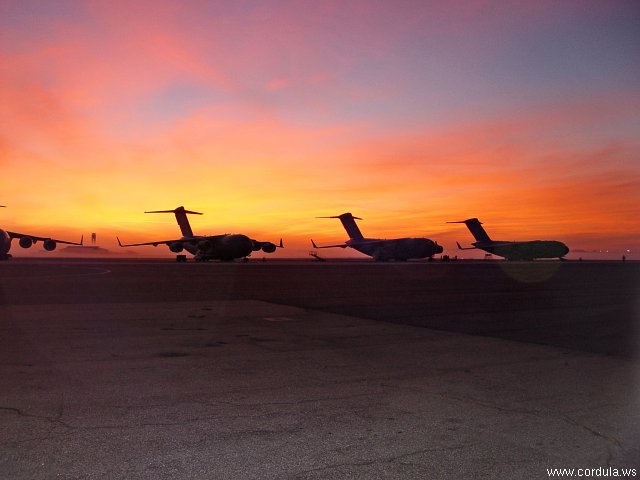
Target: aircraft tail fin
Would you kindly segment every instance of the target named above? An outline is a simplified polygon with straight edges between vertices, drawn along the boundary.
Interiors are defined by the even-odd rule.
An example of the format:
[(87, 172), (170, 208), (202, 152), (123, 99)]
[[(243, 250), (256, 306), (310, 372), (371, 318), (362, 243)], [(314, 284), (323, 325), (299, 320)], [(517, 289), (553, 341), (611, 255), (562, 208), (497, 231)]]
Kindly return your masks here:
[(318, 217), (319, 218), (335, 218), (340, 219), (341, 222), (348, 235), (352, 239), (362, 239), (364, 238), (362, 234), (355, 221), (356, 220), (363, 220), (359, 217), (355, 217), (350, 213), (344, 213), (338, 216)]
[(482, 223), (476, 218), (472, 218), (463, 221), (447, 222), (448, 223), (464, 223), (467, 227), (476, 240), (480, 242), (490, 242), (492, 241), (482, 226), (481, 227)]
[(147, 211), (143, 213), (174, 213), (182, 234), (185, 237), (193, 237), (194, 235), (188, 220), (187, 214), (193, 214), (202, 215), (202, 213), (193, 211), (186, 210), (182, 205), (173, 210)]

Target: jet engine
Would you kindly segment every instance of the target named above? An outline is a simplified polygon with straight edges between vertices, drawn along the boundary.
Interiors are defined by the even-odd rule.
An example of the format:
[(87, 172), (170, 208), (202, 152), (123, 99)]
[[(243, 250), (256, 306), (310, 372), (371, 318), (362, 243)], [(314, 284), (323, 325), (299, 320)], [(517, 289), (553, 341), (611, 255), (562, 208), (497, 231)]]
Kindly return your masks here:
[(57, 245), (55, 241), (51, 239), (46, 239), (48, 240), (44, 240), (43, 244), (43, 248), (48, 251), (54, 251)]
[(178, 253), (182, 252), (184, 248), (181, 242), (171, 242), (173, 243), (169, 243), (168, 246), (171, 252)]
[(276, 251), (276, 245), (270, 242), (263, 242), (262, 245), (262, 250), (266, 253), (272, 253)]
[(19, 239), (19, 246), (26, 249), (31, 247), (33, 243), (33, 239), (29, 237), (25, 236), (24, 236)]
[(259, 251), (262, 249), (263, 245), (261, 242), (253, 240), (252, 243), (252, 250), (255, 251)]

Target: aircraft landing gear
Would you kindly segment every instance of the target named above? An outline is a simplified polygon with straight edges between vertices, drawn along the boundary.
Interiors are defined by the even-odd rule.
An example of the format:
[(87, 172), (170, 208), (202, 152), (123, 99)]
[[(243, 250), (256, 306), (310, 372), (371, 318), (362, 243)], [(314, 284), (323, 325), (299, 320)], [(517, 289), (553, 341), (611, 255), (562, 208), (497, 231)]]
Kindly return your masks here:
[(182, 254), (184, 255), (176, 255), (176, 261), (179, 263), (187, 262), (187, 258), (186, 255)]

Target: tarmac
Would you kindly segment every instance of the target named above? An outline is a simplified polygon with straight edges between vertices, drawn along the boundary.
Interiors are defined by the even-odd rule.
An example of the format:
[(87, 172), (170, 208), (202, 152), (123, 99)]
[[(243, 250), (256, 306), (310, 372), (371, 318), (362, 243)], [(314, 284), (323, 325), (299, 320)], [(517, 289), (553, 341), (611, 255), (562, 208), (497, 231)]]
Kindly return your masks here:
[(370, 262), (251, 261), (247, 263), (178, 264), (171, 260), (76, 260), (15, 258), (0, 265), (0, 478), (15, 479), (206, 479), (211, 478), (268, 479), (547, 478), (549, 468), (636, 468), (640, 477), (640, 263), (630, 262), (410, 262), (381, 264)]

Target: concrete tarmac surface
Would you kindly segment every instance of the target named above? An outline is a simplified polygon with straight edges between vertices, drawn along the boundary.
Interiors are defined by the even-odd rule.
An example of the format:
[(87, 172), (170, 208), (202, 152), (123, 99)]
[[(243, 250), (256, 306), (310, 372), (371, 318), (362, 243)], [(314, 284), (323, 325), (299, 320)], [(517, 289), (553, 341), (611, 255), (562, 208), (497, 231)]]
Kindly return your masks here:
[(294, 479), (461, 478), (548, 478), (547, 468), (636, 468), (640, 477), (640, 360), (637, 352), (640, 303), (640, 265), (633, 262), (555, 262), (397, 263), (277, 261), (224, 264), (177, 264), (170, 259), (142, 261), (13, 259), (0, 265), (0, 479), (127, 479), (290, 478)]

